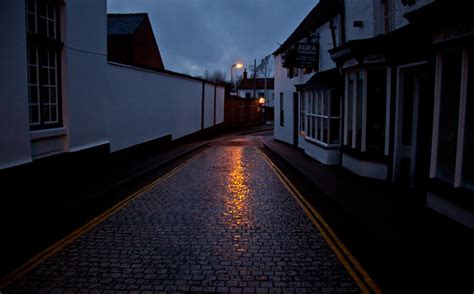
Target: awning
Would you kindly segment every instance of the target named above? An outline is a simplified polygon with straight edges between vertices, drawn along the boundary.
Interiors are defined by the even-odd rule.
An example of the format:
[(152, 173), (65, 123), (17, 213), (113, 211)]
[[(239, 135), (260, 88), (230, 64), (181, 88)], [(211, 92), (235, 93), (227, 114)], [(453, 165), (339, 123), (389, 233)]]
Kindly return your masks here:
[(305, 84), (294, 85), (298, 91), (304, 91), (323, 90), (328, 89), (339, 88), (343, 86), (343, 80), (337, 68), (333, 69), (315, 73)]

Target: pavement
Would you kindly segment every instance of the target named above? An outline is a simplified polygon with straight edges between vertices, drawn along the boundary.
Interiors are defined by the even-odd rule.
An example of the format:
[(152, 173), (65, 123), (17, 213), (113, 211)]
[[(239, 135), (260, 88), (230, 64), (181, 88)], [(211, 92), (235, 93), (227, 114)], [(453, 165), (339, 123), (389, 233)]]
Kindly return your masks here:
[(209, 142), (209, 147), (189, 158), (138, 193), (111, 213), (59, 247), (2, 291), (6, 293), (130, 293), (181, 292), (260, 293), (356, 293), (361, 292), (358, 281), (327, 241), (324, 233), (313, 224), (316, 220), (311, 219), (281, 179), (272, 169), (259, 149), (263, 137), (272, 134), (268, 132), (260, 132), (250, 136), (232, 135)]
[(474, 238), (471, 230), (427, 208), (423, 196), (413, 191), (383, 181), (359, 177), (339, 166), (326, 166), (309, 157), (301, 150), (271, 138), (263, 141), (264, 149), (278, 166), (286, 171), (289, 177), (305, 195), (310, 202), (319, 209), (338, 235), (379, 283), (385, 293), (471, 293), (474, 289), (474, 283), (472, 279), (472, 271), (465, 269), (470, 267), (474, 261), (472, 249), (474, 245)]

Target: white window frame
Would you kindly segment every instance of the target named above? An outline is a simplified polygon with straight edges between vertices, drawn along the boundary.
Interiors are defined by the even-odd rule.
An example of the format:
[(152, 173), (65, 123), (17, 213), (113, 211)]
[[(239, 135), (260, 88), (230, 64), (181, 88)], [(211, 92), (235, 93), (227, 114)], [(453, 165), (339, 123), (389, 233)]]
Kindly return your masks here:
[[(350, 148), (355, 149), (357, 148), (357, 116), (358, 82), (358, 76), (361, 72), (363, 77), (363, 81), (362, 88), (363, 86), (362, 101), (362, 105), (361, 114), (362, 118), (361, 127), (361, 152), (366, 152), (367, 119), (366, 115), (367, 111), (367, 70), (365, 69), (356, 70), (350, 71), (346, 73), (345, 82), (345, 116), (346, 118), (344, 130), (344, 145), (347, 145), (348, 139), (348, 129), (349, 123), (352, 127), (352, 140)], [(348, 105), (350, 93), (348, 93), (352, 90), (352, 121), (347, 120), (349, 108)], [(350, 80), (353, 80), (353, 87), (349, 90)]]
[[(463, 174), (463, 166), (464, 146), (465, 132), (466, 114), (467, 96), (469, 67), (469, 58), (474, 58), (474, 56), (469, 56), (469, 48), (463, 48), (462, 52), (462, 56), (460, 89), (459, 112), (457, 136), (457, 143), (456, 158), (453, 184), (454, 188), (458, 188), (462, 186)], [(430, 174), (430, 178), (437, 178), (438, 158), (438, 148), (440, 124), (441, 93), (443, 60), (442, 56), (444, 52), (440, 51), (436, 56), (435, 92), (434, 112), (433, 121), (432, 150), (431, 155)]]
[[(307, 120), (306, 123), (306, 127), (305, 138), (310, 141), (326, 147), (340, 147), (342, 142), (341, 129), (341, 116), (342, 108), (341, 101), (339, 101), (339, 116), (331, 116), (331, 99), (340, 99), (339, 95), (334, 95), (333, 89), (325, 89), (323, 90), (318, 90), (306, 92), (307, 97), (306, 112), (305, 116)], [(329, 143), (331, 138), (331, 122), (336, 120), (339, 122), (339, 143), (335, 144)], [(311, 131), (312, 123), (309, 121), (314, 118), (315, 132), (314, 137), (311, 136)], [(323, 138), (324, 134), (324, 121), (326, 120), (327, 130), (326, 138)]]

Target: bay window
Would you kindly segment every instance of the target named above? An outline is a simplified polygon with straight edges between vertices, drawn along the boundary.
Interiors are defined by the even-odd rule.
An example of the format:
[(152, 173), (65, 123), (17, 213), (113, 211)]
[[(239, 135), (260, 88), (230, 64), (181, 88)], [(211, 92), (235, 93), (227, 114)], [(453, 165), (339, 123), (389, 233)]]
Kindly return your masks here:
[(351, 149), (360, 152), (367, 152), (375, 156), (384, 155), (385, 149), (385, 137), (387, 129), (386, 122), (387, 68), (372, 68), (353, 71), (346, 73), (345, 113), (344, 136), (344, 145), (347, 149)]
[(336, 146), (340, 146), (340, 129), (341, 109), (340, 98), (333, 89), (328, 90), (318, 90), (305, 92), (306, 100), (305, 115), (300, 116), (302, 120), (306, 119), (306, 124), (302, 123), (301, 125), (306, 127), (305, 135), (308, 140), (316, 142), (327, 147)]
[(430, 176), (457, 187), (463, 187), (474, 192), (474, 101), (474, 48), (458, 48), (445, 50), (437, 55), (436, 79), (437, 87), (435, 91), (435, 119), (433, 127), (432, 158)]

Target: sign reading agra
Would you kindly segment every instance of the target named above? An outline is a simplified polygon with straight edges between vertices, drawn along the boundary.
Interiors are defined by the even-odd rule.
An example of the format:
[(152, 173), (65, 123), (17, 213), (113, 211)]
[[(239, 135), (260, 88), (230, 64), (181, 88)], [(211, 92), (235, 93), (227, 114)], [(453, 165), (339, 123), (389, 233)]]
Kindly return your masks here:
[(305, 40), (291, 46), (288, 51), (284, 53), (283, 57), (284, 59), (283, 66), (287, 68), (297, 68), (318, 69), (319, 63), (319, 43), (315, 42), (311, 40)]

